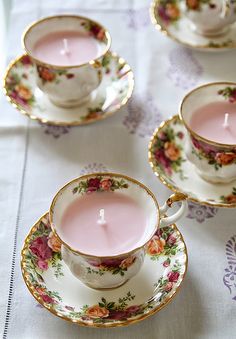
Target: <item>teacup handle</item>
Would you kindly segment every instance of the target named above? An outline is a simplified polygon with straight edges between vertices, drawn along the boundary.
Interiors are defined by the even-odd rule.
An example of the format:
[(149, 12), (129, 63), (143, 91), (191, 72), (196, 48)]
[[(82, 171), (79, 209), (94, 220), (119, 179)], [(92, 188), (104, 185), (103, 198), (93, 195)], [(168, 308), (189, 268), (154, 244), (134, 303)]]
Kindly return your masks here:
[(227, 17), (230, 12), (230, 1), (228, 0), (222, 0), (222, 10), (220, 14), (220, 17), (223, 19)]
[(170, 216), (166, 217), (165, 216), (161, 217), (160, 222), (160, 228), (165, 227), (169, 225), (174, 223), (184, 215), (187, 209), (187, 200), (186, 202), (187, 197), (185, 194), (178, 192), (180, 193), (175, 193), (171, 195), (160, 209), (160, 211), (161, 215), (162, 215), (167, 212), (168, 209), (171, 208), (173, 203), (176, 202), (181, 201), (181, 205), (178, 211), (174, 214)]

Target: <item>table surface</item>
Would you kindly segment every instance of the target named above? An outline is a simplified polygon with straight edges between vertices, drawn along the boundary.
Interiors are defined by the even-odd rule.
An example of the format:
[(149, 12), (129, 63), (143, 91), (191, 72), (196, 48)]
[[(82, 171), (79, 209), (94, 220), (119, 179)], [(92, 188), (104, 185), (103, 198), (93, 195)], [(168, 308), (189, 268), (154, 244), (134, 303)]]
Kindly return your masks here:
[[(125, 173), (138, 179), (151, 188), (161, 203), (167, 198), (170, 193), (153, 174), (147, 160), (147, 150), (150, 137), (156, 126), (163, 120), (177, 113), (179, 103), (184, 94), (196, 86), (211, 81), (226, 80), (235, 82), (235, 51), (204, 53), (186, 49), (170, 40), (155, 30), (149, 19), (149, 1), (133, 0), (99, 0), (95, 1), (63, 0), (23, 0), (19, 2), (15, 0), (12, 6), (7, 43), (7, 62), (21, 54), (21, 33), (28, 24), (41, 17), (58, 13), (75, 13), (91, 17), (103, 23), (110, 30), (112, 37), (112, 48), (129, 62), (135, 74), (135, 90), (129, 103), (111, 118), (89, 126), (69, 128), (54, 128), (41, 125), (22, 116), (1, 96), (0, 140), (0, 156), (1, 160), (0, 173), (0, 256), (1, 260), (0, 271), (1, 296), (0, 301), (0, 329), (5, 339), (72, 338), (126, 338), (197, 339), (213, 339), (235, 338), (236, 328), (236, 266), (227, 262), (225, 245), (230, 244), (236, 253), (235, 210), (215, 208), (190, 204), (187, 216), (178, 225), (186, 241), (189, 255), (189, 266), (187, 275), (180, 292), (172, 302), (157, 314), (137, 324), (126, 328), (108, 329), (95, 329), (83, 328), (59, 319), (40, 307), (28, 292), (21, 275), (20, 266), (20, 251), (25, 237), (33, 223), (46, 211), (55, 192), (66, 182), (84, 172), (103, 169)], [(230, 287), (224, 285), (224, 276), (230, 274)]]

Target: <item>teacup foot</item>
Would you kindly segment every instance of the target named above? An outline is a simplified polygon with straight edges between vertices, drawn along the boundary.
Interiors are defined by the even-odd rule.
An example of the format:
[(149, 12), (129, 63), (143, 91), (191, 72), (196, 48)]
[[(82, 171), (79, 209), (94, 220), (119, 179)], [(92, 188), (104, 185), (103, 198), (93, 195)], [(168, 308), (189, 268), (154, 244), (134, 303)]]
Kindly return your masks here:
[(229, 30), (229, 26), (224, 27), (220, 29), (214, 30), (205, 30), (201, 29), (194, 24), (190, 22), (189, 27), (190, 25), (191, 30), (195, 33), (199, 35), (207, 38), (218, 37), (222, 36), (227, 34)]
[(228, 178), (216, 177), (212, 176), (208, 176), (204, 174), (200, 171), (197, 168), (196, 170), (197, 174), (204, 180), (210, 183), (215, 184), (227, 184), (235, 180), (235, 177)]
[(102, 288), (94, 287), (86, 283), (85, 285), (90, 288), (95, 290), (102, 291), (107, 291), (115, 289), (120, 287), (126, 284), (130, 279), (127, 279), (127, 280), (115, 286), (111, 287), (106, 287)]
[(74, 108), (82, 105), (86, 103), (91, 100), (92, 96), (92, 93), (89, 94), (89, 95), (81, 99), (77, 100), (69, 100), (65, 102), (66, 101), (61, 102), (57, 100), (55, 100), (49, 97), (49, 99), (53, 105), (54, 105), (61, 108)]

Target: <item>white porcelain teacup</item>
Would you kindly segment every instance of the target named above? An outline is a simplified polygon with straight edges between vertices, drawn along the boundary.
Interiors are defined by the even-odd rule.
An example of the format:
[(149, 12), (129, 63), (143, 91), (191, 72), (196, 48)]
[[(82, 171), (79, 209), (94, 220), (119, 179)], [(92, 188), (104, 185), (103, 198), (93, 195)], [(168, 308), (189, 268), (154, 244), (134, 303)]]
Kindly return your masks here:
[[(75, 15), (58, 15), (41, 19), (30, 26), (23, 35), (23, 47), (32, 60), (35, 66), (36, 81), (38, 86), (49, 98), (51, 102), (60, 107), (74, 107), (79, 105), (86, 101), (94, 90), (98, 87), (102, 79), (102, 61), (104, 56), (110, 48), (111, 42), (110, 34), (102, 25), (88, 18)], [(37, 58), (35, 50), (36, 42), (52, 33), (60, 32), (73, 32), (80, 33), (85, 36), (94, 38), (98, 47), (98, 52), (92, 60), (77, 64), (58, 65), (56, 61), (53, 63), (48, 63)], [(62, 48), (61, 52), (70, 53), (69, 46), (64, 45), (64, 49)]]
[[(62, 242), (62, 257), (74, 276), (88, 286), (93, 288), (100, 289), (115, 288), (123, 284), (138, 273), (143, 263), (146, 250), (148, 244), (159, 228), (170, 225), (182, 217), (185, 212), (187, 204), (185, 195), (181, 193), (176, 193), (171, 196), (161, 208), (154, 195), (146, 186), (134, 179), (121, 174), (109, 173), (95, 173), (82, 176), (73, 180), (60, 189), (53, 199), (49, 212), (49, 216), (52, 229), (55, 235)], [(138, 206), (145, 214), (146, 221), (144, 227), (144, 231), (141, 236), (128, 252), (121, 251), (113, 255), (106, 254), (101, 256), (83, 252), (78, 249), (72, 248), (71, 244), (65, 241), (62, 229), (62, 220), (66, 210), (76, 199), (87, 198), (93, 194), (98, 194), (101, 199), (104, 192), (111, 192), (112, 196), (118, 194), (127, 197), (132, 198)], [(171, 207), (173, 202), (181, 201), (181, 205), (177, 212), (171, 216), (167, 217), (163, 214)], [(94, 235), (89, 233), (89, 243)], [(102, 227), (101, 225), (97, 225), (95, 220), (94, 227)], [(123, 226), (127, 231), (128, 223)], [(107, 228), (110, 225), (108, 221)], [(94, 242), (97, 243), (97, 237)], [(90, 209), (87, 214), (91, 213)], [(118, 219), (120, 217), (116, 214)]]
[(236, 21), (236, 2), (229, 0), (215, 0), (211, 1), (207, 0), (185, 0), (180, 2), (181, 7), (185, 16), (190, 20), (192, 29), (198, 33), (203, 35), (210, 36), (218, 35), (222, 34), (226, 32), (230, 25)]
[[(224, 126), (224, 119), (226, 116), (222, 117), (218, 125), (221, 130), (216, 132), (212, 122), (207, 131), (211, 133), (210, 129), (212, 130), (217, 141), (213, 140), (208, 137), (204, 137), (195, 132), (191, 124), (193, 113), (202, 108), (213, 104), (227, 105), (228, 109), (224, 112), (226, 113), (232, 106), (232, 110), (236, 111), (236, 83), (230, 82), (218, 82), (214, 83), (209, 83), (198, 87), (188, 93), (183, 99), (180, 105), (180, 109), (179, 114), (182, 121), (188, 132), (188, 138), (185, 147), (185, 152), (188, 159), (194, 166), (198, 174), (207, 181), (214, 183), (227, 183), (236, 179), (236, 143), (225, 143), (227, 133), (225, 137), (225, 132), (230, 133), (233, 137), (234, 133), (234, 121), (232, 122), (233, 117), (229, 113), (228, 126)], [(209, 111), (212, 116), (216, 116), (216, 108), (211, 108)], [(208, 118), (205, 114), (204, 119), (207, 120)]]

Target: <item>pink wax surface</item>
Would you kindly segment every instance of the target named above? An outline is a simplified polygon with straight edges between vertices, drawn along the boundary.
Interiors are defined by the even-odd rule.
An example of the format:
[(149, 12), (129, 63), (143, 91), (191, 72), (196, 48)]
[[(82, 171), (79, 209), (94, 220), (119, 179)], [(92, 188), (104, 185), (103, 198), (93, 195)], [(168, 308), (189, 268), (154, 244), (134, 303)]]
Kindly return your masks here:
[[(38, 40), (34, 46), (33, 51), (33, 56), (43, 62), (54, 65), (63, 66), (68, 66), (79, 65), (85, 63), (94, 59), (99, 56), (100, 46), (96, 39), (89, 35), (84, 33), (73, 31), (59, 31), (57, 32), (49, 33)], [(64, 48), (63, 39), (67, 39), (68, 53), (63, 53)]]
[[(68, 206), (63, 215), (59, 234), (64, 241), (74, 249), (87, 254), (105, 256), (111, 256), (127, 252), (135, 248), (142, 237), (147, 223), (147, 219), (144, 211), (140, 205), (132, 198), (121, 193), (113, 192), (93, 192), (95, 193), (83, 195), (79, 197)], [(104, 209), (106, 223), (102, 225), (98, 223), (100, 209)]]
[[(212, 141), (225, 144), (236, 144), (236, 104), (228, 102), (213, 102), (198, 108), (198, 109), (193, 112), (189, 125), (194, 132), (203, 137)], [(228, 122), (229, 125), (226, 129), (223, 125), (225, 117), (225, 113), (229, 113)]]

